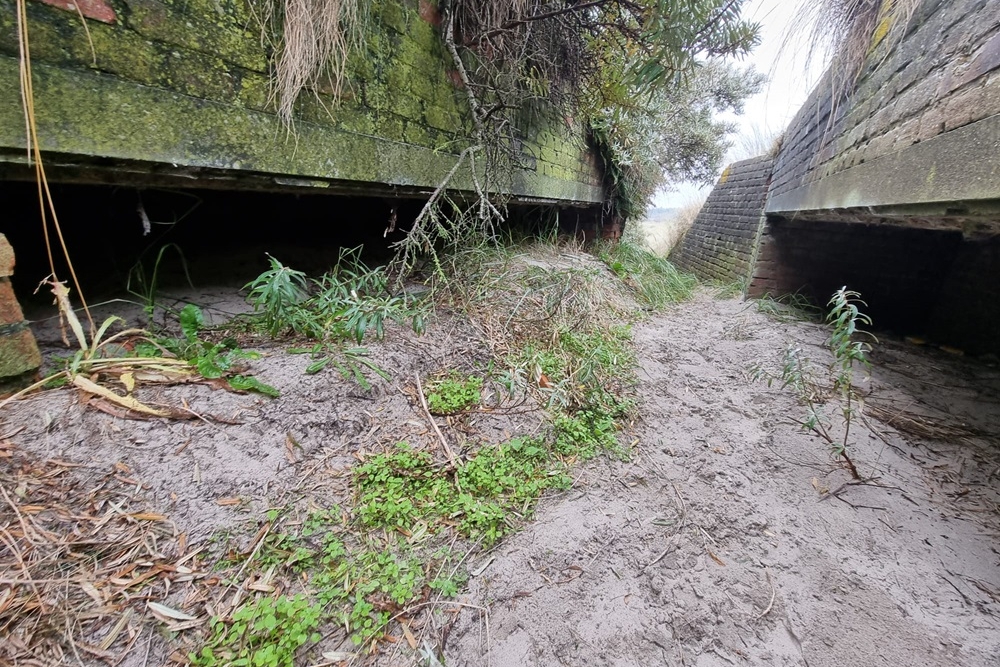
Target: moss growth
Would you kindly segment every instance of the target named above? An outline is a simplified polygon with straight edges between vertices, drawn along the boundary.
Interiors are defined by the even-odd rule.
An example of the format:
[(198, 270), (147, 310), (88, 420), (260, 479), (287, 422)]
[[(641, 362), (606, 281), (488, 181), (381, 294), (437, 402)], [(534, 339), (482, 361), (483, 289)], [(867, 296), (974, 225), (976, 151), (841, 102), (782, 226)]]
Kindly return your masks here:
[[(246, 0), (129, 0), (116, 25), (88, 21), (89, 39), (76, 13), (35, 2), (28, 3), (39, 122), (44, 146), (64, 153), (291, 175), (309, 178), (354, 180), (436, 187), (469, 142), (471, 119), (464, 93), (454, 85), (448, 73), (450, 58), (442, 47), (438, 30), (419, 16), (415, 1), (383, 0), (372, 5), (363, 48), (347, 63), (352, 90), (338, 102), (322, 91), (304, 93), (298, 104), (297, 142), (285, 142), (286, 133), (272, 113), (269, 60)], [(601, 197), (596, 169), (586, 158), (580, 128), (550, 127), (527, 133), (537, 137), (537, 145), (526, 150), (540, 160), (515, 178), (514, 193), (554, 199), (595, 200)], [(17, 43), (14, 0), (0, 0), (0, 86), (17, 91)], [(0, 100), (0, 148), (22, 148), (24, 125), (16, 95)], [(471, 187), (471, 179), (454, 183), (459, 187)]]

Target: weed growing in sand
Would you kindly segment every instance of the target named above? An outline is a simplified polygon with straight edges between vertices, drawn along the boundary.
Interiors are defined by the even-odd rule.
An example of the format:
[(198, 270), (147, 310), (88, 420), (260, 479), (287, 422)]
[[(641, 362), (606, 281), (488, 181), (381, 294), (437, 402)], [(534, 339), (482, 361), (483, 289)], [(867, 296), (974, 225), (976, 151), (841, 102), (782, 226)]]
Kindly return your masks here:
[[(395, 615), (435, 591), (444, 598), (454, 596), (465, 580), (457, 565), (447, 574), (444, 567), (454, 559), (450, 549), (440, 548), (433, 552), (420, 553), (412, 543), (422, 541), (428, 532), (409, 531), (409, 540), (380, 539), (372, 534), (361, 538), (345, 526), (346, 517), (336, 507), (311, 513), (295, 532), (272, 532), (258, 553), (254, 567), (293, 574), (292, 580), (308, 581), (308, 592), (293, 598), (279, 597), (266, 603), (258, 600), (237, 611), (230, 620), (213, 619), (211, 635), (203, 649), (190, 655), (194, 664), (208, 667), (225, 664), (256, 666), (254, 652), (250, 662), (242, 662), (244, 644), (236, 642), (241, 633), (247, 633), (256, 650), (265, 650), (271, 636), (253, 636), (255, 619), (272, 617), (282, 623), (284, 610), (303, 614), (302, 623), (290, 627), (294, 635), (288, 646), (279, 646), (266, 655), (285, 655), (287, 649), (294, 651), (303, 646), (303, 632), (308, 633), (320, 623), (332, 622), (341, 626), (356, 644), (369, 645), (381, 636)], [(268, 519), (275, 526), (280, 520), (281, 510), (269, 510)], [(280, 661), (260, 664), (277, 665), (289, 664)], [(237, 567), (239, 562), (230, 562), (229, 567)]]
[(371, 388), (365, 372), (372, 372), (388, 380), (389, 374), (368, 358), (368, 350), (360, 346), (366, 337), (384, 338), (386, 322), (407, 323), (418, 333), (424, 332), (426, 306), (404, 296), (390, 294), (388, 276), (383, 268), (368, 268), (361, 261), (359, 248), (342, 250), (336, 266), (331, 272), (315, 280), (308, 279), (304, 273), (287, 267), (273, 257), (269, 257), (271, 268), (246, 285), (251, 303), (263, 329), (273, 337), (290, 332), (315, 342), (312, 346), (291, 348), (290, 353), (309, 354), (313, 359), (306, 369), (307, 374), (318, 373), (328, 366), (337, 369), (345, 379), (353, 379), (366, 389)]
[(292, 667), (295, 663), (295, 652), (309, 641), (315, 642), (320, 639), (318, 628), (323, 608), (300, 594), (295, 596), (261, 597), (244, 604), (234, 612), (230, 624), (219, 618), (212, 619), (210, 638), (201, 650), (189, 655), (192, 664), (198, 667), (236, 666), (241, 667)]
[(360, 260), (361, 247), (342, 250), (337, 264), (331, 272), (315, 280), (308, 279), (304, 273), (287, 267), (273, 257), (269, 257), (271, 268), (246, 285), (249, 292), (248, 298), (268, 333), (275, 337), (287, 331), (312, 339), (326, 341), (353, 341), (360, 345), (368, 335), (383, 339), (386, 321), (407, 322), (420, 334), (424, 329), (424, 309), (403, 296), (390, 294), (388, 276), (383, 268), (368, 268)]
[(859, 294), (844, 287), (834, 293), (829, 302), (830, 311), (826, 319), (833, 329), (827, 343), (834, 359), (832, 370), (832, 388), (838, 399), (842, 426), (842, 436), (837, 438), (831, 424), (822, 411), (821, 403), (827, 398), (826, 393), (820, 386), (814, 366), (808, 358), (802, 356), (800, 348), (790, 346), (786, 349), (780, 373), (774, 374), (758, 364), (751, 367), (751, 376), (756, 380), (766, 381), (769, 387), (778, 380), (783, 388), (790, 388), (805, 406), (807, 411), (804, 419), (793, 421), (820, 438), (829, 445), (834, 456), (842, 459), (854, 479), (860, 479), (860, 475), (848, 451), (852, 425), (861, 405), (854, 387), (856, 368), (869, 368), (867, 355), (872, 349), (868, 342), (855, 340), (856, 336), (863, 335), (875, 340), (873, 335), (858, 327), (871, 325), (871, 319), (859, 310), (858, 304), (865, 305)]
[(477, 406), (481, 403), (483, 381), (482, 377), (472, 376), (463, 379), (456, 374), (451, 375), (427, 384), (426, 389), (426, 396), (430, 413), (437, 415), (453, 415)]
[(560, 455), (587, 459), (592, 458), (602, 452), (613, 452), (622, 458), (625, 454), (617, 440), (615, 418), (611, 415), (600, 410), (587, 409), (578, 411), (574, 415), (564, 414), (557, 415), (554, 421), (555, 439), (554, 448)]
[(130, 269), (127, 277), (126, 290), (142, 300), (142, 306), (148, 323), (152, 324), (157, 304), (157, 297), (160, 272), (167, 250), (174, 250), (179, 258), (180, 264), (188, 284), (193, 287), (186, 260), (181, 248), (176, 243), (169, 243), (160, 247), (152, 266), (151, 270), (147, 271), (146, 265), (141, 256)]
[(282, 264), (279, 260), (268, 255), (271, 268), (243, 287), (250, 290), (248, 298), (255, 312), (259, 314), (262, 323), (271, 336), (276, 337), (285, 329), (294, 328), (300, 317), (300, 305), (308, 298), (308, 285), (306, 275)]
[(394, 452), (373, 457), (353, 470), (358, 496), (355, 512), (363, 525), (412, 531), (419, 523), (433, 528), (444, 521), (456, 522), (459, 533), (490, 545), (512, 528), (508, 513), (516, 511), (522, 515), (529, 514), (534, 503), (546, 488), (566, 488), (569, 482), (562, 465), (554, 460), (548, 447), (540, 441), (517, 437), (504, 444), (480, 449), (474, 457), (459, 466), (451, 477), (436, 464), (428, 453), (414, 450), (402, 442)]
[(162, 338), (149, 339), (136, 345), (134, 353), (141, 357), (171, 356), (190, 362), (203, 378), (212, 379), (224, 378), (233, 389), (260, 393), (272, 397), (277, 397), (281, 394), (277, 389), (245, 373), (245, 361), (261, 358), (257, 352), (241, 350), (234, 339), (227, 338), (218, 343), (209, 342), (200, 338), (204, 327), (204, 317), (200, 308), (193, 304), (188, 304), (179, 312), (179, 320), (182, 332), (182, 338)]
[(620, 278), (631, 288), (639, 299), (648, 307), (654, 310), (660, 310), (671, 304), (689, 299), (697, 283), (697, 279), (692, 275), (681, 272), (674, 265), (664, 258), (658, 256), (642, 244), (628, 239), (624, 239), (618, 243), (602, 245), (598, 249), (598, 257)]

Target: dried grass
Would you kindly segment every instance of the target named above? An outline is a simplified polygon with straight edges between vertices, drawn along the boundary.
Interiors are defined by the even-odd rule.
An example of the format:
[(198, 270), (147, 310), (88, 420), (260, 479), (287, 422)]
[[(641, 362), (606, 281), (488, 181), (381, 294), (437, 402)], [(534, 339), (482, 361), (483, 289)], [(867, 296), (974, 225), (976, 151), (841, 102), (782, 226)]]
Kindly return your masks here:
[(802, 0), (786, 34), (784, 48), (789, 48), (801, 35), (805, 35), (807, 53), (806, 68), (818, 57), (829, 62), (832, 90), (835, 101), (842, 99), (853, 90), (868, 58), (878, 46), (883, 45), (883, 53), (887, 53), (901, 40), (914, 12), (923, 0), (814, 0)]
[[(334, 98), (339, 98), (346, 82), (346, 65), (349, 56), (360, 40), (362, 11), (357, 0), (261, 0), (256, 7), (264, 41), (269, 43), (277, 55), (274, 71), (273, 92), (279, 116), (287, 123), (291, 123), (295, 103), (304, 88), (327, 88)], [(280, 40), (275, 41), (273, 35), (281, 34)]]
[[(164, 515), (133, 510), (140, 484), (128, 477), (130, 470), (121, 463), (89, 489), (72, 470), (77, 464), (53, 459), (40, 462), (22, 454), (9, 440), (15, 434), (0, 435), (0, 637), (0, 664), (48, 665), (92, 662), (95, 658), (116, 665), (135, 647), (147, 624), (164, 623), (167, 630), (175, 632), (204, 624), (195, 608), (204, 598), (193, 584), (207, 575), (198, 571), (197, 552), (185, 553), (185, 539)], [(169, 594), (174, 601), (172, 607), (159, 607)]]
[(870, 400), (866, 403), (865, 412), (870, 416), (901, 433), (925, 440), (950, 441), (975, 437), (982, 434), (975, 430), (950, 420), (934, 417), (876, 403)]
[(453, 277), (445, 285), (452, 303), (466, 310), (495, 356), (503, 357), (534, 341), (553, 341), (561, 332), (572, 331), (606, 330), (625, 321), (627, 314), (638, 311), (638, 305), (623, 283), (597, 259), (574, 246), (541, 242), (523, 248), (475, 248), (449, 256), (447, 273)]

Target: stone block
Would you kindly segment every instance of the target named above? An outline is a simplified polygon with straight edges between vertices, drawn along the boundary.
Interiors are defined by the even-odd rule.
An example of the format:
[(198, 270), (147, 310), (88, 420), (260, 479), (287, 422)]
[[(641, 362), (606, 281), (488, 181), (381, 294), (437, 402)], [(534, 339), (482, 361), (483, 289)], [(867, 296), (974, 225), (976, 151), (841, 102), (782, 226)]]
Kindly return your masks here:
[(0, 393), (17, 389), (21, 385), (36, 374), (41, 365), (41, 358), (35, 339), (23, 319), (22, 312), (7, 276), (12, 275), (15, 260), (12, 248), (4, 236), (0, 233), (0, 268), (4, 269), (6, 276), (0, 278)]
[(13, 326), (21, 325), (24, 319), (23, 314), (15, 295), (11, 284), (9, 278), (0, 278), (0, 333), (6, 328)]
[(41, 359), (36, 342), (30, 330), (21, 328), (5, 335), (0, 334), (0, 393), (11, 391), (31, 377), (37, 372), (41, 365)]

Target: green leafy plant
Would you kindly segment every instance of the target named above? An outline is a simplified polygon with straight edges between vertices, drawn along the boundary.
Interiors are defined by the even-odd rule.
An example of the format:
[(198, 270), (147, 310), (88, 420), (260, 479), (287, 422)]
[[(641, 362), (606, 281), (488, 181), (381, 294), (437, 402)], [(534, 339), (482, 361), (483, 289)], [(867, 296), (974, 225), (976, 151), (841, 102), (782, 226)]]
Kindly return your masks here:
[(272, 336), (290, 332), (315, 342), (310, 347), (295, 347), (288, 351), (298, 354), (309, 354), (312, 360), (304, 371), (309, 374), (317, 373), (328, 367), (334, 367), (346, 379), (353, 379), (366, 389), (371, 387), (367, 374), (373, 373), (388, 380), (389, 374), (368, 357), (368, 350), (360, 345), (367, 337), (384, 338), (386, 322), (408, 323), (417, 333), (423, 333), (425, 326), (425, 306), (408, 297), (390, 294), (388, 276), (384, 268), (368, 268), (361, 261), (359, 248), (342, 250), (337, 264), (331, 272), (315, 280), (309, 280), (304, 273), (289, 268), (270, 256), (271, 268), (246, 286), (250, 291), (248, 297), (266, 332)]
[(515, 509), (523, 514), (529, 513), (534, 502), (546, 488), (568, 486), (568, 480), (558, 462), (552, 460), (548, 449), (539, 440), (515, 439), (496, 447), (484, 447), (467, 462), (457, 467), (452, 478), (425, 452), (416, 451), (401, 442), (396, 451), (373, 457), (353, 471), (358, 497), (355, 512), (363, 525), (411, 530), (420, 521), (432, 526), (443, 521), (457, 521), (459, 531), (470, 538), (482, 538), (485, 544), (492, 544), (512, 527), (507, 513)]
[(233, 338), (227, 338), (217, 343), (202, 339), (201, 334), (205, 327), (204, 314), (196, 304), (187, 304), (181, 310), (178, 317), (182, 334), (182, 338), (149, 338), (136, 346), (135, 353), (140, 356), (172, 356), (191, 363), (200, 375), (207, 379), (225, 378), (229, 385), (235, 390), (256, 392), (272, 397), (277, 397), (281, 394), (276, 388), (244, 373), (246, 361), (261, 358), (258, 353), (241, 349)]
[(308, 297), (307, 277), (303, 272), (294, 270), (284, 265), (277, 259), (269, 255), (270, 268), (244, 287), (250, 290), (248, 298), (254, 309), (260, 316), (265, 327), (272, 336), (276, 336), (289, 327), (293, 327), (298, 318), (300, 304)]
[(451, 374), (447, 377), (428, 383), (425, 389), (428, 405), (431, 413), (438, 415), (452, 415), (472, 408), (480, 404), (482, 397), (483, 378), (475, 376), (470, 376), (464, 379), (455, 374)]
[(554, 420), (555, 439), (554, 450), (565, 456), (574, 456), (583, 459), (592, 458), (602, 451), (622, 451), (617, 441), (615, 421), (611, 415), (595, 410), (588, 409), (579, 411), (572, 415), (560, 414)]
[(258, 598), (239, 607), (229, 621), (219, 618), (212, 619), (210, 638), (201, 650), (188, 655), (192, 664), (198, 667), (294, 667), (296, 651), (309, 641), (318, 642), (321, 637), (317, 631), (323, 607), (310, 601), (302, 594), (294, 596), (268, 597)]
[(871, 319), (860, 311), (858, 304), (865, 305), (857, 292), (843, 287), (833, 295), (828, 304), (830, 309), (827, 319), (832, 331), (827, 343), (834, 359), (831, 375), (833, 393), (837, 396), (842, 427), (840, 438), (832, 429), (832, 424), (823, 413), (822, 404), (828, 396), (821, 387), (814, 365), (803, 356), (800, 348), (792, 346), (786, 348), (780, 372), (775, 374), (758, 365), (751, 366), (751, 376), (756, 380), (766, 381), (769, 387), (777, 380), (781, 387), (791, 389), (807, 409), (804, 419), (792, 419), (804, 430), (812, 433), (828, 444), (833, 455), (841, 459), (854, 479), (862, 479), (848, 451), (852, 426), (861, 405), (854, 387), (856, 370), (869, 368), (868, 354), (872, 348), (868, 341), (856, 340), (859, 335), (876, 342), (875, 336), (859, 328), (872, 325)]
[(358, 346), (347, 346), (334, 342), (321, 342), (307, 348), (297, 347), (287, 349), (290, 354), (308, 354), (313, 361), (305, 369), (306, 374), (315, 374), (330, 366), (336, 369), (344, 379), (354, 379), (363, 389), (367, 390), (371, 389), (371, 384), (366, 376), (365, 371), (372, 372), (386, 380), (390, 379), (390, 375), (367, 356), (369, 352), (367, 348)]

